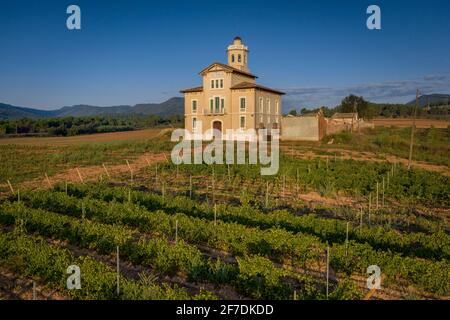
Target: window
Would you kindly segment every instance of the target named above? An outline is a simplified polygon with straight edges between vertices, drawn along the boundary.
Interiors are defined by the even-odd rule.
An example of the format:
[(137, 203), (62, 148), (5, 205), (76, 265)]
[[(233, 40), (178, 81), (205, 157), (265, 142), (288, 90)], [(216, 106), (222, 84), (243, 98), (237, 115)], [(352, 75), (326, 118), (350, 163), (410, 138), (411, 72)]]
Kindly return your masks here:
[(235, 62), (235, 58), (233, 53), (231, 56), (231, 62)]
[(245, 112), (246, 110), (246, 98), (244, 97), (240, 97), (240, 110), (241, 112)]
[(262, 113), (263, 113), (263, 98), (260, 98), (259, 101), (259, 112)]
[(214, 102), (212, 98), (210, 100), (210, 112), (212, 115), (213, 111), (213, 106)]
[(260, 123), (263, 124), (264, 122), (263, 116), (261, 114), (260, 119)]
[(279, 103), (277, 99), (276, 104), (276, 114), (279, 114)]
[(215, 113), (219, 113), (220, 111), (220, 99), (219, 97), (215, 97)]
[(195, 129), (196, 129), (197, 125), (197, 120), (198, 119), (194, 118), (192, 120), (192, 128)]
[(238, 62), (241, 62), (241, 54), (238, 54)]
[(212, 89), (216, 89), (223, 88), (224, 86), (224, 79), (212, 79), (211, 82), (211, 87)]
[(197, 100), (192, 100), (192, 113), (197, 113)]
[(241, 129), (245, 129), (245, 116), (241, 116), (240, 119), (240, 127)]
[(271, 112), (271, 110), (270, 99), (267, 99), (267, 109), (268, 109), (267, 113), (270, 114)]
[(224, 106), (225, 108), (224, 102), (224, 98), (222, 98), (221, 101), (221, 113), (224, 113)]

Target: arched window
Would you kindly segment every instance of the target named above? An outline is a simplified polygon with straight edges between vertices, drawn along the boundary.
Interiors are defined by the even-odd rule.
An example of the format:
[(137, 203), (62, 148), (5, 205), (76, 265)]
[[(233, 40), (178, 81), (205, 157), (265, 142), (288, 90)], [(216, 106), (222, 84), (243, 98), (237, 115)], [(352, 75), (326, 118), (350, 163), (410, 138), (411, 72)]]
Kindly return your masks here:
[(238, 54), (238, 62), (241, 62), (241, 54)]
[(231, 57), (231, 62), (234, 62), (235, 61), (234, 54), (232, 54)]

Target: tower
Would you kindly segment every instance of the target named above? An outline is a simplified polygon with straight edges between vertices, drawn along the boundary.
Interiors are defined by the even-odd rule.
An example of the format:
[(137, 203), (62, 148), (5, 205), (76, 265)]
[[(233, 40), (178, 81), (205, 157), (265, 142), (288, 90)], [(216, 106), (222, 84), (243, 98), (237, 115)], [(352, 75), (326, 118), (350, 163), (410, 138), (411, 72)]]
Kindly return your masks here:
[(248, 65), (248, 46), (243, 45), (242, 41), (240, 37), (235, 37), (232, 44), (228, 46), (227, 50), (228, 60), (228, 65), (242, 71), (249, 72)]

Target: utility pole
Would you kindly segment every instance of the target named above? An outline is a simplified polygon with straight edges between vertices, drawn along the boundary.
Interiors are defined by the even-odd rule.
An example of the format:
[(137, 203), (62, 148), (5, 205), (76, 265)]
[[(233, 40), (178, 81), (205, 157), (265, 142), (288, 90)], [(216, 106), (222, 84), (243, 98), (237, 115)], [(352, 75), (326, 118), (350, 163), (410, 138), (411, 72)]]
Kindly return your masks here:
[(409, 149), (408, 171), (409, 170), (411, 169), (412, 157), (413, 148), (414, 134), (416, 123), (416, 117), (418, 105), (419, 95), (419, 89), (417, 89), (416, 94), (416, 101), (414, 109), (413, 122), (411, 130), (410, 151)]

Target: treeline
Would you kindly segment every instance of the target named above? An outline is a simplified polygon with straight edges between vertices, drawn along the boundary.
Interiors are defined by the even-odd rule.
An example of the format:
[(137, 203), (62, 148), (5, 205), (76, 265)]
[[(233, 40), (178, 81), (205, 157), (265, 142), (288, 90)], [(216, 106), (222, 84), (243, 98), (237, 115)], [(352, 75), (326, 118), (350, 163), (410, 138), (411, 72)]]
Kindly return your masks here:
[(42, 119), (31, 119), (27, 118), (14, 120), (0, 120), (0, 136), (72, 136), (84, 134), (124, 131), (129, 131), (146, 128), (171, 125), (176, 126), (182, 123), (183, 117), (179, 115), (169, 116), (147, 115), (149, 116), (137, 115), (132, 115), (128, 116), (125, 115), (121, 116), (101, 116), (79, 117), (48, 118)]
[[(396, 118), (411, 117), (414, 115), (414, 105), (381, 103), (374, 103), (366, 101), (363, 97), (359, 97), (354, 95), (350, 95), (342, 100), (341, 104), (333, 108), (325, 107), (326, 106), (314, 109), (310, 109), (302, 108), (299, 113), (303, 115), (305, 114), (315, 112), (322, 111), (326, 117), (330, 117), (334, 114), (338, 112), (348, 113), (357, 110), (359, 117), (366, 119), (370, 119), (378, 117)], [(438, 118), (449, 117), (449, 110), (447, 105), (431, 105), (428, 107), (419, 107), (417, 110), (417, 117), (426, 118)], [(288, 114), (297, 115), (297, 110), (291, 110)]]

